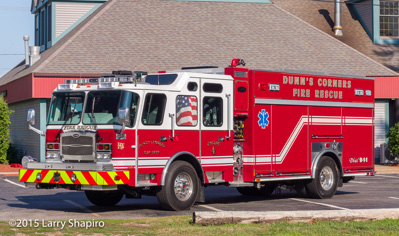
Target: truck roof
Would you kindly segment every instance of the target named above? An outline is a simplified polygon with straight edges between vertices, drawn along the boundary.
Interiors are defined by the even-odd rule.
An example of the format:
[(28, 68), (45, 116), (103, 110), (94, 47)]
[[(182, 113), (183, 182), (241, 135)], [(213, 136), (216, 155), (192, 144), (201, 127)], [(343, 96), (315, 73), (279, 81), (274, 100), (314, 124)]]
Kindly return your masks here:
[(95, 79), (87, 79), (67, 80), (65, 84), (59, 85), (53, 92), (79, 91), (92, 91), (100, 89), (111, 89), (134, 90), (148, 90), (171, 91), (181, 91), (182, 89), (187, 83), (190, 78), (196, 78), (218, 80), (232, 80), (234, 79), (229, 75), (187, 72), (177, 72), (171, 73), (156, 73), (147, 75), (144, 79), (126, 82), (123, 81), (128, 81), (127, 76), (111, 77), (102, 77)]

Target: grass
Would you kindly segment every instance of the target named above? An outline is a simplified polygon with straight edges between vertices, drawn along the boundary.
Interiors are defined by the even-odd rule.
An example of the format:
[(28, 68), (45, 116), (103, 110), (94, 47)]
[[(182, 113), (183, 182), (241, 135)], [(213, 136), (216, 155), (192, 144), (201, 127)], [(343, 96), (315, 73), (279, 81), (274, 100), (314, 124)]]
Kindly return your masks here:
[[(9, 226), (8, 222), (0, 221), (0, 235), (74, 235), (78, 234), (83, 235), (181, 235), (260, 235), (363, 235), (399, 235), (399, 220), (385, 219), (385, 220), (361, 222), (325, 222), (297, 223), (293, 224), (284, 222), (268, 224), (235, 224), (213, 225), (205, 226), (192, 224), (192, 220), (191, 216), (177, 216), (173, 217), (164, 217), (128, 220), (102, 220), (104, 223), (104, 227), (94, 227), (89, 229), (68, 227), (63, 228), (25, 227), (18, 228)], [(67, 220), (66, 225), (69, 225)]]

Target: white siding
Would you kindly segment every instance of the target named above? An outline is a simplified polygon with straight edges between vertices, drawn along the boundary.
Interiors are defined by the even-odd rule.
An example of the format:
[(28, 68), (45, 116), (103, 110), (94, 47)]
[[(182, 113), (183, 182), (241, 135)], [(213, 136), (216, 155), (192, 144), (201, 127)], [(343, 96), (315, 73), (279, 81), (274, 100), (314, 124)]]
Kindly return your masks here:
[(17, 147), (18, 153), (18, 157), (22, 158), (21, 157), (25, 155), (28, 155), (38, 159), (40, 159), (40, 136), (36, 133), (30, 130), (29, 130), (27, 122), (27, 111), (30, 109), (35, 109), (36, 113), (36, 119), (34, 127), (38, 129), (40, 128), (40, 99), (31, 99), (26, 101), (9, 104), (9, 108), (15, 112), (10, 115), (11, 122), (10, 127), (10, 133), (11, 143)]
[(375, 103), (375, 158), (376, 160), (380, 158), (380, 144), (385, 143), (386, 141), (386, 137), (385, 135), (387, 130), (386, 129), (386, 112), (388, 112), (386, 109), (386, 105), (387, 101), (380, 101), (376, 100)]
[(92, 9), (98, 4), (94, 3), (79, 3), (61, 2), (57, 2), (55, 7), (56, 7), (55, 13), (56, 17), (55, 23), (56, 25), (56, 38), (60, 35), (77, 21), (81, 18), (88, 12)]
[(370, 34), (372, 34), (373, 31), (372, 30), (373, 19), (372, 10), (373, 5), (372, 4), (372, 0), (366, 0), (368, 1), (364, 1), (356, 3), (353, 5), (361, 19), (363, 23), (363, 27), (367, 29)]

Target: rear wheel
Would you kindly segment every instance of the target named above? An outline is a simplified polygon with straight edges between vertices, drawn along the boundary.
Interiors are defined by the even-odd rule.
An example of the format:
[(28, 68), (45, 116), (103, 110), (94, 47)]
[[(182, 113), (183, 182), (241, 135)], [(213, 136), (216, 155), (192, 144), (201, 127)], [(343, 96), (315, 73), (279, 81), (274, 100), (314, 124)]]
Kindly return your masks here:
[(306, 184), (306, 190), (309, 196), (313, 198), (320, 198), (318, 199), (327, 198), (331, 198), (335, 193), (337, 189), (338, 177), (338, 169), (334, 160), (327, 156), (322, 156), (316, 169), (315, 178), (310, 182)]
[(199, 181), (195, 169), (191, 165), (186, 162), (182, 161), (175, 161), (170, 167), (168, 175), (166, 177), (165, 185), (161, 187), (157, 193), (157, 197), (160, 204), (163, 208), (170, 210), (188, 210), (194, 204), (197, 197), (199, 185)]
[(267, 182), (260, 188), (259, 192), (260, 190), (260, 195), (265, 197), (269, 197), (274, 191), (277, 186), (277, 184), (273, 182)]
[(92, 191), (86, 190), (85, 193), (89, 201), (95, 205), (100, 206), (113, 206), (117, 204), (121, 200), (123, 196), (123, 192), (117, 190), (115, 191)]

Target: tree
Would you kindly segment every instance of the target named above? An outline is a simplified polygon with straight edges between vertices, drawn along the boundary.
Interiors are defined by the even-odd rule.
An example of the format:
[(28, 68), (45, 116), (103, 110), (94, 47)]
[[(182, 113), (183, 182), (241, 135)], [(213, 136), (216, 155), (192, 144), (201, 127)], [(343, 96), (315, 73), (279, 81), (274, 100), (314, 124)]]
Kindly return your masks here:
[(9, 110), (8, 105), (4, 100), (2, 95), (1, 97), (0, 95), (0, 163), (8, 164), (7, 155), (7, 151), (9, 147), (10, 141), (10, 133), (9, 129), (10, 119), (10, 115), (13, 111)]
[(399, 156), (399, 122), (392, 127), (390, 129), (386, 136), (388, 139), (388, 149), (390, 152), (392, 156)]

